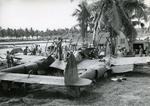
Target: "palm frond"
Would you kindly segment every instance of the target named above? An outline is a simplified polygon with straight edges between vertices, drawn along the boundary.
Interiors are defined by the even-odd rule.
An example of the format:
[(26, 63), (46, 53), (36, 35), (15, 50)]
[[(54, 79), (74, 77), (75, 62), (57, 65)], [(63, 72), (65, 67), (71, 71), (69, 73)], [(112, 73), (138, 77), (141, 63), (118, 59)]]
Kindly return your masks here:
[(121, 26), (122, 24), (120, 20), (121, 17), (120, 16), (118, 12), (118, 10), (115, 2), (113, 2), (111, 10), (111, 12), (108, 16), (109, 21), (108, 19), (108, 21), (113, 29), (117, 32), (119, 32), (120, 29), (121, 31)]
[(144, 10), (142, 9), (144, 8), (139, 8), (141, 7), (137, 8), (137, 10), (135, 14), (137, 18), (138, 16), (139, 20), (140, 18), (144, 18), (145, 21), (147, 21), (147, 16)]
[(78, 5), (78, 8), (80, 9), (76, 9), (72, 15), (72, 16), (76, 16), (79, 23), (79, 27), (81, 28), (81, 35), (83, 39), (83, 42), (86, 35), (88, 23), (90, 17), (90, 13), (88, 9), (88, 5), (87, 2), (83, 1)]
[(78, 16), (80, 12), (80, 11), (81, 10), (77, 9), (73, 12), (72, 16)]
[(121, 20), (124, 27), (124, 32), (126, 36), (130, 39), (134, 39), (137, 35), (137, 33), (134, 27), (133, 26), (131, 21), (125, 12), (122, 6), (120, 5), (118, 6), (119, 10), (118, 8), (119, 12), (120, 16), (121, 14)]
[(143, 16), (146, 22), (147, 20), (147, 15), (145, 13), (145, 9), (148, 7), (146, 5), (138, 0), (136, 0), (126, 1), (128, 0), (124, 1), (123, 2), (121, 0), (119, 1), (123, 3), (122, 4), (123, 7), (126, 12), (129, 16), (130, 17), (132, 18), (132, 13), (134, 13), (135, 11), (136, 15), (134, 15), (138, 18), (143, 18)]

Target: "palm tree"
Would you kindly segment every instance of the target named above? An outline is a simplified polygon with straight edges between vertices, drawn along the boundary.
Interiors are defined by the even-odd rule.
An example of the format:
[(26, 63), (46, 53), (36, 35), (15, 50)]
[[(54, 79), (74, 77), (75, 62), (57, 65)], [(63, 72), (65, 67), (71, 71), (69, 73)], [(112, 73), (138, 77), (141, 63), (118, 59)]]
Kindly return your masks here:
[[(92, 6), (94, 6), (93, 11), (97, 11), (95, 13), (93, 35), (93, 44), (96, 45), (95, 40), (96, 36), (100, 31), (104, 30), (110, 33), (111, 45), (113, 53), (111, 54), (114, 54), (114, 51), (116, 34), (117, 32), (118, 34), (121, 29), (122, 24), (120, 15), (119, 10), (122, 11), (119, 7), (116, 1), (114, 0), (101, 0), (97, 2)], [(124, 15), (123, 13), (122, 15)]]
[(90, 14), (87, 8), (88, 4), (87, 6), (87, 2), (83, 1), (78, 5), (79, 9), (76, 9), (72, 15), (72, 16), (76, 16), (79, 23), (79, 26), (81, 30), (81, 34), (83, 42), (85, 41), (87, 31), (89, 16), (90, 18)]
[[(131, 43), (132, 43), (137, 34), (137, 33), (132, 24), (131, 17), (132, 17), (132, 13), (136, 13), (136, 17), (137, 17), (141, 18), (143, 15), (146, 20), (146, 16), (144, 13), (144, 6), (140, 1), (136, 0), (130, 0), (132, 1), (126, 0), (100, 0), (92, 4), (92, 11), (95, 11), (94, 25), (93, 38), (93, 44), (95, 41), (95, 37), (98, 33), (98, 32), (103, 30), (104, 28), (105, 30), (106, 31), (110, 33), (111, 44), (112, 46), (112, 54), (114, 54), (115, 47), (115, 43), (116, 37), (119, 32), (120, 31), (124, 32), (127, 37)], [(140, 12), (140, 13), (137, 12), (141, 11)]]

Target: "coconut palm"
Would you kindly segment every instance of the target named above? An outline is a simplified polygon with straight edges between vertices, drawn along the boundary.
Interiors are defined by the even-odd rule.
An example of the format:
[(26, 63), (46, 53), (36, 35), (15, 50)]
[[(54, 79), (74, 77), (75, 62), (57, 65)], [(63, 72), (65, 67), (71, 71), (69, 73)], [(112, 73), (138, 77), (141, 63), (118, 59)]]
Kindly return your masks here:
[[(123, 11), (122, 10), (119, 6), (115, 0), (102, 0), (100, 1), (99, 1), (95, 3), (94, 4), (94, 11), (96, 11), (95, 14), (94, 24), (93, 39), (93, 44), (96, 45), (95, 42), (96, 35), (98, 35), (98, 32), (102, 31), (104, 28), (104, 30), (109, 32), (110, 34), (112, 49), (114, 55), (114, 49), (115, 45), (114, 47), (116, 40), (115, 42), (116, 34), (117, 32), (118, 34), (121, 29), (122, 25), (122, 21), (121, 16), (122, 15), (123, 16), (124, 14), (123, 13), (120, 16), (120, 13), (118, 13)], [(128, 19), (125, 20), (128, 21)], [(124, 18), (126, 18), (125, 16)]]
[(87, 31), (89, 16), (90, 18), (90, 14), (87, 8), (87, 2), (83, 1), (78, 5), (79, 9), (76, 9), (72, 15), (77, 17), (78, 23), (79, 21), (79, 26), (81, 30), (81, 34), (83, 42), (85, 41)]
[[(92, 4), (92, 10), (95, 11), (94, 27), (93, 36), (93, 42), (95, 41), (95, 37), (98, 33), (98, 32), (103, 30), (104, 29), (110, 33), (111, 42), (112, 46), (112, 51), (114, 51), (115, 45), (115, 39), (119, 31), (123, 31), (131, 43), (134, 39), (137, 34), (136, 31), (133, 26), (131, 21), (132, 13), (135, 13), (135, 16), (141, 18), (143, 16), (146, 20), (146, 15), (144, 13), (144, 5), (137, 0), (130, 0), (132, 1), (126, 0), (100, 0)], [(141, 11), (140, 12), (140, 13), (137, 12)], [(113, 53), (114, 55), (114, 52)]]

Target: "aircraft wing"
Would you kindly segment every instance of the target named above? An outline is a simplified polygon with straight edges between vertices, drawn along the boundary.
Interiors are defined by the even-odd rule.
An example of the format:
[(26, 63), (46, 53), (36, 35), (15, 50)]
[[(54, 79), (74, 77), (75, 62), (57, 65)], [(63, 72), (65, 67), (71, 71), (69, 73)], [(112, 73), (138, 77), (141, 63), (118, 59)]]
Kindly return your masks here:
[(112, 58), (111, 60), (111, 64), (116, 65), (122, 65), (135, 64), (143, 64), (141, 63), (146, 64), (149, 62), (150, 62), (150, 57), (119, 57), (117, 58)]
[[(29, 76), (28, 74), (24, 74), (10, 73), (2, 73), (1, 71), (0, 76), (0, 80), (7, 81), (17, 82), (22, 83), (37, 84), (52, 85), (61, 86), (65, 86), (64, 77), (49, 76), (39, 75), (31, 75)], [(77, 81), (67, 86), (78, 86), (82, 87), (83, 86), (87, 86), (91, 84), (91, 80), (80, 78), (77, 80)]]
[(15, 55), (16, 60), (17, 58), (21, 61), (19, 61), (21, 64), (25, 63), (34, 62), (44, 59), (48, 58), (44, 56), (40, 56), (30, 55), (25, 55), (19, 54), (21, 55)]
[(120, 57), (118, 58), (112, 58), (111, 61), (112, 67), (111, 67), (113, 72), (116, 73), (120, 73), (134, 71), (134, 65), (139, 64), (148, 64), (149, 61), (150, 63), (150, 57)]

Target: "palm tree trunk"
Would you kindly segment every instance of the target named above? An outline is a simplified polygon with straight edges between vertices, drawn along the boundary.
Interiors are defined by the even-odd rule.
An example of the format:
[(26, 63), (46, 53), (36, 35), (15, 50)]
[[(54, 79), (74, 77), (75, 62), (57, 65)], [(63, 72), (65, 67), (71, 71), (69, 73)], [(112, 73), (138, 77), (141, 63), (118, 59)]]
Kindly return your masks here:
[(86, 37), (87, 28), (85, 20), (83, 18), (81, 25), (81, 34), (83, 43), (85, 43), (87, 36)]
[(133, 44), (134, 40), (133, 35), (132, 33), (131, 38), (129, 42), (130, 52), (133, 53)]
[(93, 37), (93, 45), (96, 46), (96, 42), (95, 41), (96, 37), (96, 33), (98, 25), (98, 22), (102, 14), (104, 6), (105, 3), (103, 3), (101, 10), (97, 18), (94, 26)]

